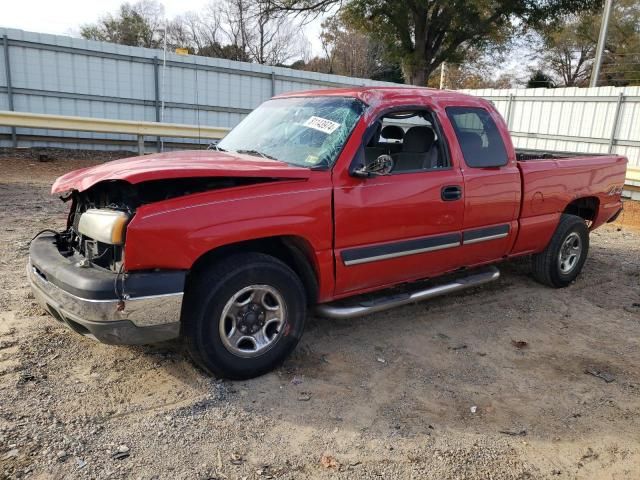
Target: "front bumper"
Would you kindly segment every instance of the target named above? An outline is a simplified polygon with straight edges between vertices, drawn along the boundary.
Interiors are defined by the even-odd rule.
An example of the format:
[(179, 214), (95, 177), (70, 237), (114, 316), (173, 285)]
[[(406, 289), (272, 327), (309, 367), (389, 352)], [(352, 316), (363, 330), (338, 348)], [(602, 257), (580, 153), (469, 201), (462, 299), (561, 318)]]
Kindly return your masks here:
[(181, 309), (186, 271), (132, 272), (118, 278), (118, 292), (123, 287), (126, 294), (123, 301), (116, 294), (116, 274), (98, 267), (80, 267), (75, 258), (63, 256), (58, 249), (54, 235), (42, 235), (31, 242), (29, 261), (27, 265), (27, 276), (35, 298), (53, 317), (78, 333), (108, 344), (147, 344), (172, 339), (179, 335)]

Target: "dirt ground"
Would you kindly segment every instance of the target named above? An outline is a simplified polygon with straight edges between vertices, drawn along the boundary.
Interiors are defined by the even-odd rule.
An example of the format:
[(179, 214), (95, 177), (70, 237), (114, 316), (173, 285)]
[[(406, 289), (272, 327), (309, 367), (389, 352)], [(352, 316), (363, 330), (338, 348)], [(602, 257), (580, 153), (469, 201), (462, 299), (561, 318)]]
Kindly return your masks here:
[[(579, 280), (567, 289), (553, 290), (535, 283), (529, 276), (527, 260), (502, 264), (500, 281), (465, 293), (348, 321), (309, 318), (304, 338), (292, 356), (279, 370), (252, 381), (230, 382), (207, 377), (183, 356), (179, 342), (137, 348), (101, 345), (63, 328), (34, 304), (24, 274), (29, 239), (42, 228), (64, 226), (65, 205), (49, 193), (49, 185), (58, 174), (91, 163), (80, 158), (42, 163), (28, 152), (18, 158), (0, 154), (0, 478), (283, 479), (317, 478), (452, 479), (640, 479), (640, 207), (630, 204), (620, 220), (593, 233), (589, 259)], [(609, 381), (591, 374), (586, 371), (601, 372)]]

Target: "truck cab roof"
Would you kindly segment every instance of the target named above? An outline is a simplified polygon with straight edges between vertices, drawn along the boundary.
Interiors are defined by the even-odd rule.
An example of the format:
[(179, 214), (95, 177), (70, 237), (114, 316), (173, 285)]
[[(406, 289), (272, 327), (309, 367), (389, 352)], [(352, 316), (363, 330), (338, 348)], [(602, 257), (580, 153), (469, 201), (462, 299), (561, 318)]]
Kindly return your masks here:
[(274, 97), (275, 98), (308, 97), (330, 96), (339, 97), (351, 97), (356, 98), (368, 105), (372, 105), (384, 102), (386, 104), (407, 104), (418, 98), (427, 99), (434, 103), (445, 101), (447, 105), (464, 105), (485, 106), (492, 103), (484, 99), (474, 96), (450, 90), (442, 90), (433, 88), (409, 86), (390, 87), (386, 86), (363, 86), (357, 87), (309, 90), (283, 93)]

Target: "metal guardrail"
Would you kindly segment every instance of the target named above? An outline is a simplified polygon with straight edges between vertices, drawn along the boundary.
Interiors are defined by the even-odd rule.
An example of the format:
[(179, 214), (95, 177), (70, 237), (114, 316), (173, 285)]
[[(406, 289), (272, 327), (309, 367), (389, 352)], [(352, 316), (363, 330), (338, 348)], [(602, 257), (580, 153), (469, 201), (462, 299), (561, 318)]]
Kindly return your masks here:
[(140, 155), (144, 154), (144, 136), (191, 138), (222, 139), (230, 129), (218, 127), (178, 124), (93, 118), (89, 117), (80, 117), (5, 111), (0, 111), (0, 125), (5, 126), (23, 128), (81, 131), (104, 133), (127, 134), (138, 136), (138, 151)]
[[(144, 136), (191, 138), (222, 139), (230, 129), (218, 127), (163, 123), (139, 121), (134, 121), (42, 114), (6, 111), (0, 111), (0, 125), (9, 127), (43, 129), (81, 131), (105, 133), (114, 133), (135, 135), (138, 139), (138, 151), (140, 155), (144, 155)], [(640, 168), (628, 166), (626, 180), (627, 185), (640, 187)]]

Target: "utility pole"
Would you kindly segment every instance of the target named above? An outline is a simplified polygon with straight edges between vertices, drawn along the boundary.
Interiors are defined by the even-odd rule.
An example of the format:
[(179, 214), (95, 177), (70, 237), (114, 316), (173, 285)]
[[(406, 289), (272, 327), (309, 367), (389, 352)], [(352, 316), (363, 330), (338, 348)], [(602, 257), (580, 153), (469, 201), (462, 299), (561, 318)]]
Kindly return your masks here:
[(612, 0), (605, 0), (605, 4), (602, 21), (596, 52), (596, 56), (593, 66), (593, 68), (589, 87), (596, 87), (598, 83), (603, 53), (605, 46), (610, 16), (612, 8)]
[(442, 62), (441, 65), (440, 85), (439, 87), (440, 89), (444, 89), (445, 88), (446, 72), (446, 62)]

